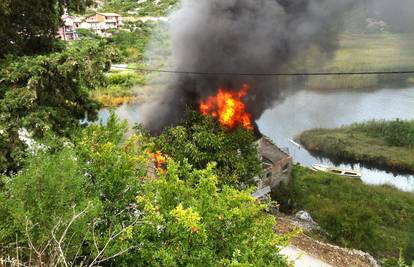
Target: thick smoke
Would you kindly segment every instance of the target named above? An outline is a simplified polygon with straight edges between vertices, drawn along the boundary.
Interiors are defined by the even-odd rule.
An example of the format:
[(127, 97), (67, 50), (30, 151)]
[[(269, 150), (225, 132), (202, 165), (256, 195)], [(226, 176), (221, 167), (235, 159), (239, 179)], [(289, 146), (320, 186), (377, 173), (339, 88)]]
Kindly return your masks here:
[[(293, 65), (298, 69), (310, 49), (321, 51), (328, 57), (337, 49), (337, 35), (342, 29), (342, 18), (357, 0), (183, 0), (181, 8), (170, 17), (173, 63), (177, 71), (189, 71), (213, 73), (286, 73)], [(277, 78), (246, 76), (218, 76), (180, 75), (170, 81), (168, 89), (160, 102), (154, 104), (144, 110), (144, 122), (150, 130), (157, 131), (176, 122), (181, 119), (186, 108), (197, 103), (208, 96), (215, 95), (219, 86), (238, 90), (243, 83), (249, 83), (252, 88), (246, 100), (248, 110), (257, 120), (263, 112), (288, 93), (287, 87)]]
[(382, 20), (386, 23), (391, 31), (398, 32), (414, 32), (414, 0), (371, 0), (366, 2), (366, 12), (368, 16)]

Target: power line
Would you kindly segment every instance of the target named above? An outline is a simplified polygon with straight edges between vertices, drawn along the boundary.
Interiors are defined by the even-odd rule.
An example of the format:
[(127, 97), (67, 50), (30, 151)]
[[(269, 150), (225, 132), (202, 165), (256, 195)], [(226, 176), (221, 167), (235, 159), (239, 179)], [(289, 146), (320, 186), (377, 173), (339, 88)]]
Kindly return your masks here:
[(113, 69), (119, 69), (132, 70), (144, 72), (152, 72), (174, 74), (196, 75), (205, 76), (250, 76), (254, 77), (279, 76), (340, 76), (363, 75), (381, 75), (404, 74), (414, 74), (414, 70), (396, 71), (375, 71), (345, 72), (309, 72), (287, 73), (247, 73), (225, 72), (208, 72), (186, 71), (172, 70), (158, 69), (140, 68), (122, 67), (118, 66)]

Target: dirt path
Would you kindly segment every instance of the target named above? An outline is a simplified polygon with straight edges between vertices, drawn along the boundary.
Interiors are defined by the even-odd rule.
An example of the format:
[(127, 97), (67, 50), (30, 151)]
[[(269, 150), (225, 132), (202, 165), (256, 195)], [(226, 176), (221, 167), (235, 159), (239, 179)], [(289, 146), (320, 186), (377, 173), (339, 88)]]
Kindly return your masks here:
[(294, 262), (294, 266), (297, 267), (332, 267), (332, 265), (328, 264), (313, 256), (308, 254), (304, 251), (296, 247), (292, 246), (289, 246), (281, 250), (281, 254), (287, 257), (289, 261)]

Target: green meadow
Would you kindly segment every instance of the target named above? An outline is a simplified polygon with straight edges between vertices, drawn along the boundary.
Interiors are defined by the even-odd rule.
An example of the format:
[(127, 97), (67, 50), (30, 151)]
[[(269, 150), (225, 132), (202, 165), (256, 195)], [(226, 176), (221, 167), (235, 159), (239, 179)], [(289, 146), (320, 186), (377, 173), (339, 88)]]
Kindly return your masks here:
[(335, 129), (314, 129), (303, 132), (299, 138), (300, 141), (309, 151), (335, 159), (360, 162), (382, 168), (390, 169), (396, 171), (414, 172), (414, 121), (370, 121), (363, 123), (358, 123)]
[[(349, 179), (334, 175), (315, 171), (299, 166), (294, 166), (293, 177), (290, 183), (281, 187), (274, 191), (272, 197), (280, 203), (283, 211), (293, 211), (304, 210), (308, 211), (322, 228), (322, 232), (313, 234), (325, 236), (331, 241), (339, 245), (349, 248), (361, 249), (370, 253), (380, 260), (397, 259), (401, 253), (409, 263), (414, 260), (414, 194), (402, 192), (387, 186), (369, 186), (356, 179)], [(395, 263), (387, 266), (402, 266)]]
[[(310, 57), (305, 64), (308, 70), (312, 70), (330, 72), (354, 72), (367, 71), (372, 72), (379, 71), (414, 70), (414, 34), (402, 34), (382, 33), (380, 34), (343, 34), (338, 37), (338, 42), (339, 48), (332, 57), (328, 58), (321, 56), (315, 56), (314, 51), (310, 50)], [(307, 87), (313, 89), (371, 89), (385, 87), (402, 87), (414, 85), (414, 75), (400, 75), (363, 75), (341, 76), (321, 76), (311, 77), (307, 82)], [(321, 63), (322, 60), (323, 67), (320, 67)], [(315, 62), (316, 57), (319, 61)]]

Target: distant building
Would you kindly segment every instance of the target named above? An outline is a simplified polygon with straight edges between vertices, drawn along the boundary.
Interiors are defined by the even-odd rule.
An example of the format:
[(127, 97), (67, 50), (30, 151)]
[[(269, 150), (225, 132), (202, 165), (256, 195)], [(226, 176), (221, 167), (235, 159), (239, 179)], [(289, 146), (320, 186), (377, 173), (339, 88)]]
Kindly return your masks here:
[(110, 29), (119, 29), (123, 23), (123, 17), (118, 14), (114, 13), (102, 13), (98, 12), (93, 15), (89, 16), (85, 18), (81, 17), (77, 17), (66, 15), (61, 16), (64, 23), (58, 32), (60, 39), (68, 41), (75, 40), (79, 39), (76, 29), (88, 29), (92, 31), (101, 36), (110, 36)]
[(278, 186), (281, 182), (288, 183), (291, 178), (293, 163), (292, 157), (286, 152), (282, 150), (277, 146), (267, 137), (262, 137), (257, 141), (259, 157), (262, 163), (262, 167), (264, 172), (264, 176), (259, 179), (258, 184), (258, 189), (268, 186), (272, 189)]
[(81, 26), (82, 28), (86, 28), (92, 30), (97, 34), (103, 36), (108, 36), (110, 35), (109, 30), (114, 29), (118, 29), (122, 26), (123, 22), (123, 19), (121, 15), (114, 13), (105, 13), (97, 12), (93, 15), (89, 16), (85, 18), (86, 23)]
[(64, 23), (62, 27), (59, 28), (58, 33), (60, 39), (68, 41), (75, 40), (79, 39), (79, 38), (76, 31), (77, 25), (75, 22), (76, 18), (68, 15), (61, 16)]

